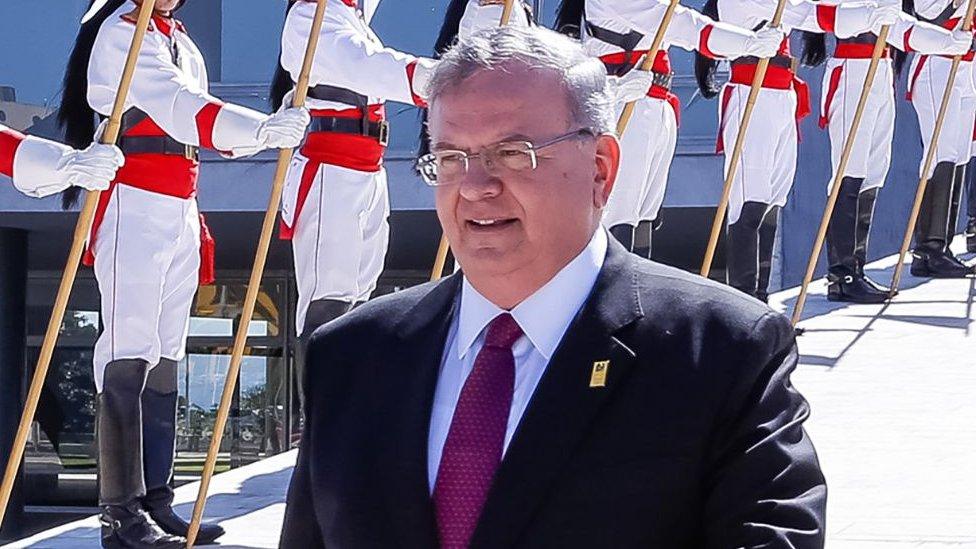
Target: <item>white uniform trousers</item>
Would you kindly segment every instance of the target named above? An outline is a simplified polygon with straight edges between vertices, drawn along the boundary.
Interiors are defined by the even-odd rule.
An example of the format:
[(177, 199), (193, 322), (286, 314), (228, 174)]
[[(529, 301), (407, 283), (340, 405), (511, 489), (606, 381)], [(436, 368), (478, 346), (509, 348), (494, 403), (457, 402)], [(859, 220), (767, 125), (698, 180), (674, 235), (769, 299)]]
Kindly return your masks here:
[[(353, 303), (367, 300), (376, 287), (378, 279), (382, 271), (389, 241), (389, 227), (388, 220), (390, 209), (385, 171), (365, 172), (332, 165), (320, 165), (295, 225), (292, 240), (299, 298), (296, 314), (296, 327), (299, 336), (304, 325), (306, 313), (311, 302), (326, 299)], [(293, 164), (292, 173), (299, 178), (304, 167), (303, 163), (297, 167)]]
[[(745, 136), (742, 151), (731, 190), (728, 213), (728, 224), (733, 224), (739, 219), (744, 202), (758, 202), (783, 207), (792, 185), (796, 167), (798, 135), (795, 117), (797, 97), (793, 90), (763, 88), (759, 94)], [(731, 94), (723, 113), (720, 109), (720, 123), (725, 149), (725, 173), (727, 175), (739, 127), (751, 86), (728, 83), (722, 92)]]
[(95, 239), (95, 273), (101, 295), (101, 310), (103, 329), (94, 347), (95, 387), (101, 393), (104, 370), (109, 362), (122, 359), (142, 359), (153, 368), (163, 358), (179, 361), (184, 357), (192, 304), (198, 285), (200, 261), (200, 226), (196, 198), (183, 199), (119, 184), (114, 189)]
[(677, 136), (677, 122), (673, 107), (664, 99), (646, 98), (636, 102), (633, 116), (621, 140), (621, 164), (616, 182), (604, 212), (603, 223), (606, 227), (622, 224), (636, 226), (642, 221), (651, 221), (657, 218), (659, 211), (664, 200), (669, 172), (675, 151)]
[[(879, 64), (855, 138), (844, 176), (863, 180), (861, 191), (883, 187), (891, 162), (891, 149), (894, 130), (895, 110), (892, 64), (890, 60), (882, 59)], [(821, 110), (828, 118), (828, 129), (831, 146), (832, 170), (836, 173), (851, 124), (855, 114), (871, 59), (832, 59), (828, 61), (822, 89), (828, 91), (823, 94)], [(828, 193), (833, 180), (832, 176), (828, 183)], [(836, 88), (830, 85), (836, 79)]]
[[(935, 160), (932, 164), (927, 175), (931, 176), (937, 164), (948, 161), (958, 166), (969, 162), (974, 124), (976, 120), (976, 92), (974, 88), (972, 72), (972, 62), (961, 62), (954, 83), (944, 123), (937, 143)], [(910, 75), (918, 75), (911, 84), (912, 102), (918, 118), (923, 146), (923, 153), (919, 170), (920, 174), (929, 150), (931, 138), (952, 63), (951, 59), (928, 55), (920, 71), (917, 68), (923, 57), (917, 55), (913, 61)]]

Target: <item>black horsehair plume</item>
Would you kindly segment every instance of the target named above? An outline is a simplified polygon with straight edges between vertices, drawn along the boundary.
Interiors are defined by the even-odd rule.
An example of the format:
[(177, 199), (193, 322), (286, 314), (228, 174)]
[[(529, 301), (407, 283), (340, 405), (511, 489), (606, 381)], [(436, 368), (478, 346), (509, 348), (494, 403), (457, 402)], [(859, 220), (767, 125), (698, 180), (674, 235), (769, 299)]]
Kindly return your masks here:
[[(718, 64), (716, 60), (702, 54), (696, 50), (695, 55), (695, 63), (694, 68), (695, 76), (701, 95), (707, 99), (713, 98), (717, 96), (721, 88), (716, 81), (716, 75)], [(715, 20), (718, 20), (717, 0), (707, 0), (702, 8), (702, 14)]]

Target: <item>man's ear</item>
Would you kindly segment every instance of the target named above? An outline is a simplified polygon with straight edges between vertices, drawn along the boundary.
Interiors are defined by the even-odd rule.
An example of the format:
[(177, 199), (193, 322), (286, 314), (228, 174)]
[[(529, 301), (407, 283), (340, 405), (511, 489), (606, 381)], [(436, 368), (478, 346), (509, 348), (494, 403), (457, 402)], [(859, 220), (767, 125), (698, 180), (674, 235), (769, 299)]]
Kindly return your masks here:
[(613, 134), (603, 134), (597, 137), (595, 160), (594, 197), (594, 206), (602, 209), (607, 203), (616, 179), (620, 163), (620, 147), (618, 139)]

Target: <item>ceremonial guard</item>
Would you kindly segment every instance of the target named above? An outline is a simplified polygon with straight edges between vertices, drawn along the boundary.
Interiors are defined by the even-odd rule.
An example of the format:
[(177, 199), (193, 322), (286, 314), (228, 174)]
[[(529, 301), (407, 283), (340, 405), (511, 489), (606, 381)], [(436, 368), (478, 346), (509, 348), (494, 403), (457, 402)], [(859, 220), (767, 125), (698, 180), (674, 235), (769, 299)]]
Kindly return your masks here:
[(84, 150), (77, 150), (52, 141), (22, 134), (0, 124), (0, 173), (11, 178), (14, 186), (25, 195), (40, 198), (61, 192), (73, 186), (92, 191), (102, 191), (107, 189), (117, 170), (125, 162), (122, 154), (116, 146), (93, 143)]
[[(787, 33), (775, 56), (771, 58), (745, 137), (730, 196), (726, 245), (727, 279), (730, 285), (763, 301), (767, 301), (774, 243), (780, 209), (785, 205), (794, 177), (796, 166), (799, 120), (810, 112), (808, 86), (795, 75), (787, 34), (795, 29), (815, 33), (833, 33), (840, 37), (849, 37), (872, 31), (877, 32), (883, 24), (890, 24), (897, 20), (899, 8), (868, 2), (834, 5), (806, 0), (786, 1), (781, 28)], [(742, 57), (731, 61), (731, 79), (721, 90), (717, 152), (721, 153), (735, 144), (759, 57)], [(777, 1), (708, 0), (702, 12), (719, 20), (750, 28), (762, 28), (771, 20), (777, 6)], [(716, 61), (699, 54), (696, 60), (696, 75), (702, 90), (709, 90), (705, 96), (716, 96), (720, 90), (714, 80)], [(727, 174), (732, 154), (726, 154), (725, 169)]]
[[(973, 78), (973, 51), (968, 51), (959, 63), (945, 118), (937, 143), (934, 165), (927, 174), (929, 178), (915, 227), (913, 257), (911, 273), (916, 276), (944, 278), (960, 278), (976, 273), (976, 267), (966, 265), (956, 257), (950, 249), (958, 220), (966, 170), (971, 154), (973, 131), (976, 118), (976, 89)], [(923, 146), (923, 160), (928, 153), (934, 128), (952, 65), (952, 55), (918, 55), (913, 60), (909, 74), (908, 97), (915, 109), (919, 123)], [(916, 0), (913, 7), (917, 17), (950, 30), (961, 30), (966, 9), (966, 2), (951, 0)]]
[[(189, 525), (172, 511), (172, 479), (175, 451), (178, 361), (184, 357), (192, 300), (200, 280), (207, 283), (213, 276), (213, 246), (197, 208), (198, 147), (212, 148), (228, 156), (251, 154), (267, 148), (297, 147), (308, 123), (308, 112), (291, 108), (270, 116), (242, 107), (224, 103), (209, 94), (207, 72), (201, 53), (173, 14), (184, 2), (180, 0), (156, 0), (156, 11), (143, 41), (126, 103), (119, 146), (125, 155), (125, 164), (99, 202), (85, 260), (93, 264), (101, 295), (101, 332), (94, 350), (95, 383), (98, 394), (97, 436), (103, 547), (147, 548), (181, 547)], [(82, 148), (91, 142), (96, 116), (110, 115), (133, 36), (140, 0), (95, 0), (85, 17), (68, 65), (59, 117), (71, 145)], [(218, 525), (204, 525), (197, 541), (209, 543), (224, 533)], [(65, 203), (74, 202), (78, 191), (67, 190)]]
[[(299, 299), (295, 318), (300, 347), (295, 363), (300, 395), (304, 376), (303, 348), (314, 329), (370, 298), (383, 268), (389, 237), (389, 203), (386, 175), (381, 161), (390, 135), (384, 104), (386, 100), (422, 106), (428, 72), (435, 61), (410, 55), (386, 47), (368, 25), (379, 4), (379, 0), (329, 0), (311, 73), (307, 103), (313, 114), (308, 136), (290, 165), (283, 192), (281, 237), (292, 240)], [(281, 67), (271, 92), (278, 103), (298, 79), (316, 7), (315, 1), (297, 0), (289, 8), (281, 43)]]
[[(648, 228), (660, 225), (659, 212), (664, 199), (669, 171), (676, 147), (680, 105), (677, 96), (671, 92), (672, 71), (668, 48), (673, 45), (689, 50), (696, 50), (709, 58), (737, 57), (741, 55), (772, 56), (782, 39), (782, 32), (767, 29), (756, 33), (714, 20), (695, 11), (679, 6), (675, 12), (653, 64), (651, 85), (635, 98), (618, 95), (618, 114), (629, 100), (638, 99), (631, 121), (621, 139), (622, 159), (619, 175), (604, 214), (603, 224), (627, 247), (634, 251), (635, 229), (645, 220)], [(557, 15), (557, 28), (569, 34), (579, 34), (587, 51), (604, 62), (610, 75), (627, 77), (641, 63), (652, 43), (667, 9), (667, 3), (660, 0), (621, 1), (601, 0), (563, 0)], [(647, 232), (648, 248), (636, 251), (650, 258), (651, 229)]]
[[(921, 22), (903, 11), (889, 31), (886, 47), (880, 61), (856, 135), (829, 226), (826, 240), (829, 266), (828, 277), (828, 300), (863, 303), (882, 303), (890, 297), (891, 289), (874, 282), (864, 273), (870, 229), (878, 191), (884, 184), (890, 164), (895, 115), (894, 78), (891, 49), (928, 55), (937, 54), (952, 55), (965, 53), (970, 47), (973, 37), (961, 31), (950, 32), (937, 26)], [(829, 130), (833, 168), (836, 172), (865, 81), (877, 37), (875, 33), (870, 32), (838, 39), (832, 58), (828, 61), (823, 80), (820, 126)], [(823, 34), (810, 34), (811, 39), (823, 46)]]

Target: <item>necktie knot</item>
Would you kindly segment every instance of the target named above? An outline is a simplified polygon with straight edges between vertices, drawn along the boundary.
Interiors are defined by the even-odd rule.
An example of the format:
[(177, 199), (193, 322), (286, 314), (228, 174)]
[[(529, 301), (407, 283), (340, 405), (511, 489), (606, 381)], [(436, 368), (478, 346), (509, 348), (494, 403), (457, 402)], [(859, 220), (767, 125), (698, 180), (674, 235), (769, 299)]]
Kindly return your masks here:
[(503, 313), (493, 319), (489, 324), (487, 331), (484, 345), (490, 347), (510, 349), (523, 333), (522, 329), (512, 315), (508, 313)]

